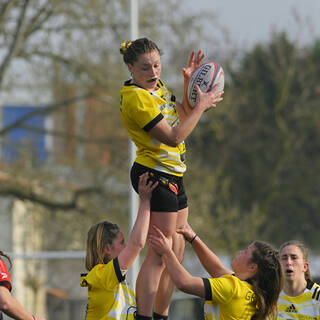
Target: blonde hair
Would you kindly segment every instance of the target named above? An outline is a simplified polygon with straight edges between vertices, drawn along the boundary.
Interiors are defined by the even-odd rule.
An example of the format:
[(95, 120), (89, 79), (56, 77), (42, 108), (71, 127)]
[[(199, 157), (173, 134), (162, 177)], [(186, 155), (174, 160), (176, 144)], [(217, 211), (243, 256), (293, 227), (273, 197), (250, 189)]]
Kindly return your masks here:
[[(281, 251), (286, 247), (291, 245), (296, 247), (299, 248), (302, 254), (304, 262), (308, 262), (308, 257), (309, 255), (307, 247), (301, 242), (297, 240), (291, 240), (284, 243), (280, 246), (280, 254), (281, 256)], [(312, 280), (312, 278), (309, 267), (308, 268), (304, 275), (305, 275), (305, 280)]]
[(118, 226), (107, 221), (104, 221), (99, 223), (92, 226), (88, 232), (87, 240), (86, 259), (86, 268), (89, 272), (96, 264), (104, 264), (108, 262), (110, 258), (104, 251), (106, 244), (112, 245), (113, 242), (117, 235), (120, 230)]

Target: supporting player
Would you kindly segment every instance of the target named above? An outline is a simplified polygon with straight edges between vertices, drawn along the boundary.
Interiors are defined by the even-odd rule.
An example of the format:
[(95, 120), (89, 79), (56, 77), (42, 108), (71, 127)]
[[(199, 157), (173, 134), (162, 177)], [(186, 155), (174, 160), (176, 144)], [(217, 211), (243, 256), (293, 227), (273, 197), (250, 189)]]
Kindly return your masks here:
[(126, 273), (145, 244), (147, 236), (150, 219), (150, 200), (153, 190), (157, 187), (157, 182), (148, 181), (148, 173), (144, 173), (140, 178), (139, 185), (139, 190), (140, 204), (136, 220), (127, 245), (125, 242), (123, 234), (117, 225), (106, 221), (101, 222), (91, 227), (88, 233), (87, 243), (86, 266), (89, 273), (81, 275), (80, 286), (88, 288), (88, 303), (87, 307), (86, 320), (91, 320), (126, 319), (130, 320), (134, 319), (135, 306), (136, 306), (134, 293), (128, 285), (126, 281)]
[(179, 262), (170, 247), (170, 242), (158, 228), (154, 227), (156, 235), (150, 234), (150, 243), (155, 250), (162, 256), (172, 280), (179, 289), (189, 294), (193, 294), (206, 300), (205, 307), (205, 319), (210, 320), (214, 319), (253, 320), (264, 320), (271, 316), (276, 316), (277, 300), (282, 287), (283, 279), (283, 275), (278, 253), (269, 244), (259, 241), (255, 241), (248, 246), (245, 250), (239, 252), (236, 258), (231, 262), (232, 270), (225, 267), (220, 260), (205, 244), (189, 225), (187, 225), (178, 230), (186, 239), (191, 244), (203, 266), (213, 278), (207, 278), (193, 277)]

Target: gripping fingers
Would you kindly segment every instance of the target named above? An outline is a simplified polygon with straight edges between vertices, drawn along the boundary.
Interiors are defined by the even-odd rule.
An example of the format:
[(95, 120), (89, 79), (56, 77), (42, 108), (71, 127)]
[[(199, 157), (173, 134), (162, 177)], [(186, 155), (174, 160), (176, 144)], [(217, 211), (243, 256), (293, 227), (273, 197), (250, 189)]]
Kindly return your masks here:
[(200, 50), (199, 50), (196, 57), (195, 62), (196, 64), (200, 65), (201, 63), (201, 62), (205, 56), (205, 54)]

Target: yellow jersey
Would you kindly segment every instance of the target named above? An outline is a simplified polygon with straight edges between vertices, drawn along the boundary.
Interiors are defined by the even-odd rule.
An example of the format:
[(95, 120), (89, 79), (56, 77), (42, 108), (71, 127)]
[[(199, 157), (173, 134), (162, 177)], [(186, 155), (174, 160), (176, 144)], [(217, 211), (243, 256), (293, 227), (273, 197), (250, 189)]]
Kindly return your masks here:
[(133, 314), (136, 309), (135, 297), (134, 293), (125, 281), (125, 276), (119, 266), (118, 259), (116, 258), (105, 264), (99, 264), (92, 268), (88, 274), (82, 274), (80, 280), (81, 287), (87, 287), (88, 291), (88, 301), (86, 315), (86, 320), (102, 320), (121, 319), (125, 320), (128, 319), (133, 320), (134, 318)]
[(158, 81), (158, 89), (154, 92), (150, 92), (134, 84), (127, 80), (120, 92), (121, 96), (120, 103), (121, 118), (124, 125), (128, 132), (131, 139), (135, 144), (137, 149), (135, 162), (152, 169), (174, 175), (178, 176), (182, 176), (186, 169), (184, 161), (185, 153), (185, 142), (176, 147), (171, 147), (156, 140), (147, 132), (163, 119), (167, 121), (170, 126), (174, 127), (179, 123), (179, 119), (175, 103), (175, 97), (161, 80)]
[(317, 284), (309, 280), (307, 282), (307, 286), (303, 293), (298, 296), (292, 297), (285, 294), (283, 290), (281, 292), (278, 301), (278, 319), (290, 319), (313, 320), (320, 320), (320, 300), (319, 302), (320, 294), (320, 286)]
[(203, 279), (205, 287), (205, 295), (206, 299), (204, 307), (205, 320), (251, 320), (257, 311), (257, 304), (256, 297), (251, 284), (245, 281), (243, 281), (233, 275), (224, 275), (218, 278)]

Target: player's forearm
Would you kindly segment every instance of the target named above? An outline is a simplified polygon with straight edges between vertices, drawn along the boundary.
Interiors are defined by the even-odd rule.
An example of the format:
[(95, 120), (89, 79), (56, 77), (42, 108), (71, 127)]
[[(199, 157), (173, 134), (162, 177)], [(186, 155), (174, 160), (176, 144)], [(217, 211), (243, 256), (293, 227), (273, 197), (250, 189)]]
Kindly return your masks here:
[(184, 90), (182, 104), (187, 115), (192, 111), (192, 108), (189, 103), (188, 98), (187, 90), (189, 81), (188, 79), (184, 78)]
[(207, 247), (207, 245), (197, 236), (192, 242), (192, 246), (198, 257), (201, 263), (208, 273), (213, 277), (218, 277), (224, 274), (231, 273), (231, 271), (226, 268), (225, 267), (222, 263), (219, 257)]
[(139, 208), (137, 218), (131, 233), (129, 241), (135, 246), (141, 249), (145, 246), (146, 241), (149, 227), (150, 219), (150, 200), (140, 200)]
[(178, 125), (172, 128), (172, 135), (176, 145), (180, 144), (182, 142), (189, 136), (196, 126), (200, 119), (203, 113), (201, 109), (199, 108), (194, 108)]
[(189, 274), (189, 273), (181, 264), (172, 250), (170, 250), (170, 251), (163, 255), (163, 258), (166, 266), (166, 270), (167, 270), (172, 280), (178, 289), (184, 291), (186, 290), (186, 286), (188, 282), (188, 279), (193, 277)]
[(1, 292), (1, 299), (0, 297), (1, 303), (0, 302), (1, 307), (1, 311), (2, 311), (7, 315), (12, 318), (18, 320), (34, 320), (33, 316), (21, 306), (21, 305), (16, 299), (11, 296), (10, 292), (6, 289), (4, 289), (8, 291), (6, 293), (5, 291)]

